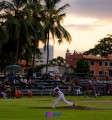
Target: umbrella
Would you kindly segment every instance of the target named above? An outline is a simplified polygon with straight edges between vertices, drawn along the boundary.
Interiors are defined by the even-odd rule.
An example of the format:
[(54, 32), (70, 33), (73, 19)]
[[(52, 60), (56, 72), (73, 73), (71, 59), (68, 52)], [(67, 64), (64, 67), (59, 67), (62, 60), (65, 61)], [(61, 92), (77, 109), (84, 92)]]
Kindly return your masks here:
[(20, 72), (22, 69), (19, 65), (9, 65), (5, 67), (4, 70), (5, 72), (10, 73), (14, 73), (12, 74)]

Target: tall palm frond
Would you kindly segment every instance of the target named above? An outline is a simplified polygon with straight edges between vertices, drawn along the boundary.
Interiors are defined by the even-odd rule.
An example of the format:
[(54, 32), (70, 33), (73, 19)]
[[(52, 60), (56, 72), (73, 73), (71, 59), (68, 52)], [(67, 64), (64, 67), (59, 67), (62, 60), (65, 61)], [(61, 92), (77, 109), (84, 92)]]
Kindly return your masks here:
[(39, 48), (38, 50), (39, 44), (40, 39), (42, 41), (44, 41), (44, 30), (42, 24), (42, 18), (41, 13), (43, 12), (41, 12), (43, 8), (41, 4), (40, 5), (40, 0), (29, 0), (30, 5), (29, 3), (25, 9), (29, 10), (31, 14), (32, 18), (31, 22), (33, 27), (35, 31), (35, 36), (32, 37), (32, 41), (33, 49), (32, 48), (33, 52), (33, 55), (32, 60), (33, 58), (32, 62), (33, 60), (32, 69), (34, 72), (35, 60), (36, 54), (39, 53)]
[[(58, 42), (59, 44), (63, 42), (63, 38), (68, 42), (70, 43), (72, 39), (70, 34), (69, 33), (63, 26), (59, 26), (59, 29), (55, 29), (58, 31), (56, 31), (57, 35), (56, 33), (58, 40)], [(58, 37), (59, 30), (62, 36), (60, 38), (60, 34)]]
[(57, 10), (58, 13), (63, 12), (61, 11), (65, 10), (65, 8), (71, 6), (68, 4), (66, 4), (64, 5)]
[(8, 41), (8, 35), (6, 31), (5, 27), (4, 27), (0, 25), (0, 50), (2, 47), (2, 45)]
[[(27, 4), (27, 0), (13, 0), (9, 1), (4, 1), (0, 2), (0, 7), (1, 11), (3, 8), (5, 11), (5, 12), (2, 16), (4, 20), (4, 23), (6, 27), (7, 31), (9, 35), (9, 42), (13, 42), (12, 44), (14, 45), (13, 50), (17, 51), (16, 56), (16, 63), (17, 61), (17, 60), (21, 53), (25, 44), (31, 44), (31, 36), (35, 36), (34, 35), (35, 32), (31, 23), (31, 15), (29, 11), (24, 9), (25, 8)], [(10, 43), (9, 47), (10, 49), (12, 45)]]
[(4, 1), (0, 2), (0, 11), (3, 10), (10, 10), (11, 11), (15, 9), (13, 3), (11, 3), (7, 1)]
[(69, 4), (66, 4), (59, 8), (57, 8), (57, 5), (62, 1), (60, 0), (44, 0), (45, 4), (45, 17), (46, 17), (44, 25), (45, 31), (46, 42), (47, 54), (46, 70), (46, 74), (48, 70), (47, 66), (49, 59), (49, 48), (50, 34), (54, 40), (54, 38), (58, 38), (58, 42), (61, 43), (62, 43), (63, 39), (65, 39), (69, 42), (71, 41), (71, 37), (70, 35), (64, 27), (62, 27), (61, 22), (62, 22), (64, 17), (65, 17), (65, 13), (61, 13), (65, 8), (69, 6)]
[(4, 10), (8, 11), (9, 9), (9, 11), (20, 10), (24, 8), (27, 3), (27, 0), (10, 0), (10, 2), (8, 1), (4, 1), (6, 0), (0, 2), (0, 10)]

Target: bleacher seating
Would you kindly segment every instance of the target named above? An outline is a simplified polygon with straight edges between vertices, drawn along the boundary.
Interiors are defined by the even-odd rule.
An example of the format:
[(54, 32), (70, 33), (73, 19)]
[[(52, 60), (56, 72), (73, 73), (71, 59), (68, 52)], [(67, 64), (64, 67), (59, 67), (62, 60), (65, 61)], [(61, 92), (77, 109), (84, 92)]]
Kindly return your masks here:
[[(66, 95), (76, 95), (75, 90), (76, 88), (74, 87), (70, 93), (68, 90), (68, 84), (63, 85), (62, 82), (63, 81), (48, 80), (44, 80), (40, 78), (30, 78), (34, 81), (35, 81), (36, 84), (32, 86), (19, 85), (18, 83), (15, 83), (16, 88), (22, 92), (24, 96), (25, 95), (28, 95), (28, 90), (31, 90), (34, 96), (35, 95), (41, 95), (39, 96), (46, 95), (51, 95), (51, 93), (53, 90), (53, 86), (56, 82), (58, 84), (62, 92)], [(103, 92), (104, 95), (109, 94), (107, 93), (108, 89), (108, 83), (100, 82), (98, 82), (95, 84), (97, 89), (101, 88)], [(79, 81), (81, 85), (81, 89), (81, 90), (83, 94), (83, 89), (82, 89), (83, 87), (87, 87), (88, 85), (88, 80), (90, 79), (79, 79)], [(8, 88), (8, 92), (10, 92), (9, 86), (5, 86)], [(0, 78), (1, 81), (5, 80), (3, 79), (5, 78)], [(75, 80), (72, 80), (72, 82), (73, 84)]]
[(27, 96), (27, 91), (30, 90), (32, 91), (33, 95), (42, 95), (40, 96), (45, 95), (51, 95), (51, 93), (53, 90), (53, 86), (55, 83), (60, 86), (60, 88), (63, 92), (67, 91), (67, 86), (62, 86), (61, 81), (55, 81), (51, 80), (53, 81), (49, 80), (42, 80), (34, 79), (37, 84), (37, 86), (27, 87), (29, 86), (25, 87), (27, 86), (17, 86), (19, 90), (21, 90), (25, 96), (26, 94)]

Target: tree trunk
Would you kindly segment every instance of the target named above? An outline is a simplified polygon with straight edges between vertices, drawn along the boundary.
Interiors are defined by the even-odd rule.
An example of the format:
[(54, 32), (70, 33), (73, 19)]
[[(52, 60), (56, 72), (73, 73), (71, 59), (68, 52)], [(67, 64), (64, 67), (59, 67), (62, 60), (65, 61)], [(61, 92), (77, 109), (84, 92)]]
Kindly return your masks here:
[(47, 38), (48, 36), (47, 43), (47, 55), (46, 68), (46, 74), (48, 74), (48, 68), (49, 56), (49, 31), (47, 35), (48, 35)]
[(33, 58), (32, 62), (33, 60), (32, 67), (32, 73), (34, 73), (35, 61), (36, 49), (36, 41), (34, 41), (34, 49), (33, 54)]
[(19, 63), (18, 62), (18, 58), (19, 50), (19, 39), (17, 37), (17, 46), (16, 53), (15, 64)]

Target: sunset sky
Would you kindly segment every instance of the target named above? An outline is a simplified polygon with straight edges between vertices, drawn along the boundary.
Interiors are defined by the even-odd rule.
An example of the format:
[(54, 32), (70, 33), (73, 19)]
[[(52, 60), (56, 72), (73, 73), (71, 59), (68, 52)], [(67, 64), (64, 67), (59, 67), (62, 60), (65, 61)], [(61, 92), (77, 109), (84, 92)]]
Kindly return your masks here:
[[(61, 56), (65, 58), (65, 54), (67, 49), (68, 48), (72, 54), (75, 49), (78, 52), (82, 52), (94, 47), (94, 45), (98, 43), (99, 40), (107, 36), (107, 34), (112, 34), (112, 0), (62, 0), (62, 2), (61, 6), (66, 3), (69, 3), (70, 5), (71, 6), (65, 9), (66, 16), (64, 20), (63, 25), (68, 31), (71, 34), (72, 40), (71, 44), (69, 44), (65, 42), (59, 46), (55, 41), (54, 48), (54, 57)], [(52, 42), (51, 44), (53, 44)]]

